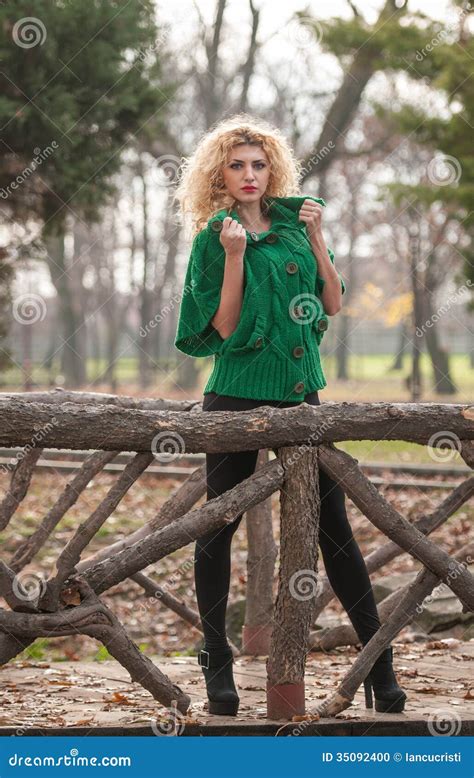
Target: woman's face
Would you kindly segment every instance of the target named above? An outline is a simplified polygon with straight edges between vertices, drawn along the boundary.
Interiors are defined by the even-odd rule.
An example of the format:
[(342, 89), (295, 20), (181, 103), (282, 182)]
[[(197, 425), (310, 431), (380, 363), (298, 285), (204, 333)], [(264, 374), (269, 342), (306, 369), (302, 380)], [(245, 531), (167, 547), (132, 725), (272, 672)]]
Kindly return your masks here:
[(265, 194), (270, 174), (270, 167), (268, 158), (265, 152), (260, 146), (245, 144), (238, 144), (232, 148), (228, 155), (228, 159), (222, 170), (224, 184), (229, 194), (242, 203), (248, 203), (257, 201)]

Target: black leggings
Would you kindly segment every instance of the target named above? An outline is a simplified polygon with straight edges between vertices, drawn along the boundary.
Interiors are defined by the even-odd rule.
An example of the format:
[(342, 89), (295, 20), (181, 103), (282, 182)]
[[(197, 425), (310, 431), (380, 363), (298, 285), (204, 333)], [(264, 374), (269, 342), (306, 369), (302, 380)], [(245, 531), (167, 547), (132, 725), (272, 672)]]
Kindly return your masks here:
[[(355, 540), (346, 514), (344, 494), (340, 486), (319, 468), (319, 478), (321, 505), (319, 533), (319, 543), (327, 575), (334, 592), (347, 612), (361, 643), (365, 645), (381, 626), (370, 580), (362, 554)], [(204, 633), (206, 651), (227, 646), (225, 618), (230, 581), (232, 538), (242, 519), (242, 514), (230, 524), (208, 533), (197, 540), (195, 548), (195, 577), (196, 595)], [(207, 500), (220, 495), (254, 473), (259, 450), (226, 453), (207, 453)], [(293, 407), (300, 403), (292, 402), (247, 399), (209, 393), (203, 398), (203, 411), (239, 411), (250, 410), (264, 405), (283, 408)], [(312, 405), (320, 405), (318, 394), (315, 390), (305, 396), (304, 401)]]

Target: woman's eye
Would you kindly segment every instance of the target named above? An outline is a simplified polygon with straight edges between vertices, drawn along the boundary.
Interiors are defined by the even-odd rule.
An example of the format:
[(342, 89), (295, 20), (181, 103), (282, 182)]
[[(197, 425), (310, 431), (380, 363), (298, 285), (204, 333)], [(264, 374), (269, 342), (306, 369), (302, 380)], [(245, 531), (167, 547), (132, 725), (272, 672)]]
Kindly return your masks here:
[[(241, 167), (241, 163), (231, 163), (230, 167), (233, 169)], [(265, 163), (256, 163), (255, 166), (256, 167), (259, 169), (266, 166)]]

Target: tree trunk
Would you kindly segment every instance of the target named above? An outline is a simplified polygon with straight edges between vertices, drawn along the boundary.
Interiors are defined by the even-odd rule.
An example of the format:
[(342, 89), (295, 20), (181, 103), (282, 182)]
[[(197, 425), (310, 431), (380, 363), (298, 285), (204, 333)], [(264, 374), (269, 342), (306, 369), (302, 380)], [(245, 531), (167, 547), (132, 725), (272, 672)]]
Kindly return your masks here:
[(403, 358), (406, 352), (409, 342), (406, 322), (402, 321), (399, 326), (398, 339), (398, 344), (397, 349), (390, 371), (398, 371), (402, 370), (403, 366)]
[(78, 268), (76, 268), (74, 275), (75, 280), (73, 288), (65, 257), (64, 236), (63, 231), (60, 235), (51, 236), (46, 239), (47, 255), (47, 262), (50, 272), (51, 279), (58, 295), (58, 312), (64, 341), (61, 354), (61, 370), (65, 377), (65, 385), (71, 387), (84, 385), (87, 379), (86, 372), (84, 328), (85, 323), (83, 310), (80, 303), (81, 297), (78, 293)]
[(141, 299), (140, 310), (141, 333), (146, 333), (140, 338), (138, 351), (139, 371), (139, 380), (141, 389), (145, 389), (151, 384), (150, 365), (150, 350), (151, 346), (150, 325), (150, 303), (148, 285), (149, 255), (148, 214), (148, 190), (144, 166), (140, 159), (140, 175), (142, 183), (143, 252), (142, 283), (140, 294)]
[(429, 322), (432, 326), (425, 326), (424, 330), (427, 348), (432, 364), (435, 393), (439, 395), (450, 395), (455, 394), (457, 390), (450, 373), (449, 356), (447, 350), (443, 348), (439, 340), (438, 319), (435, 315), (436, 311), (435, 295), (440, 282), (435, 261), (435, 256), (430, 257), (425, 279), (426, 294), (424, 299), (425, 305), (425, 322)]

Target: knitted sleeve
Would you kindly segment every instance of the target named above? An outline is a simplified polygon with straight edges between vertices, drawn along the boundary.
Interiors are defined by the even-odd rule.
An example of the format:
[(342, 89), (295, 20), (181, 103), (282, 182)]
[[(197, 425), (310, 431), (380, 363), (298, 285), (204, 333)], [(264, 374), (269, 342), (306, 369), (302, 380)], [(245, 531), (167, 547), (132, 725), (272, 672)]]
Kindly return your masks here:
[[(318, 295), (321, 294), (325, 285), (325, 281), (318, 273), (316, 278)], [(331, 248), (328, 247), (328, 253), (332, 263), (334, 264), (334, 260), (335, 256)], [(346, 288), (342, 276), (338, 273), (341, 283), (342, 294), (344, 293)]]
[(224, 340), (210, 322), (219, 307), (224, 272), (225, 252), (220, 242), (213, 242), (206, 227), (194, 237), (186, 273), (179, 314), (175, 343), (177, 349), (193, 357), (207, 357), (219, 352)]

